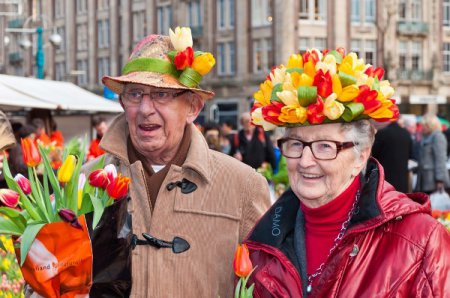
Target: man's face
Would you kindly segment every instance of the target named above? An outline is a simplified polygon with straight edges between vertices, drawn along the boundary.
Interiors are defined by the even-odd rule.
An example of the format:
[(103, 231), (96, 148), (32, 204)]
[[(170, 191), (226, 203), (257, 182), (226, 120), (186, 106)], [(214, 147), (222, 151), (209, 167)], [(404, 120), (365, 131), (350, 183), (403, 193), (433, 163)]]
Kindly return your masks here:
[(241, 122), (242, 126), (245, 131), (248, 131), (253, 127), (251, 123), (251, 119), (250, 114), (246, 114), (241, 117)]
[[(201, 109), (202, 103), (198, 106), (200, 99), (195, 97), (190, 91), (182, 91), (174, 89), (162, 89), (140, 84), (127, 84), (124, 88), (124, 92), (121, 97), (121, 101), (124, 108), (132, 142), (136, 149), (143, 155), (151, 160), (155, 156), (161, 155), (173, 157), (177, 151), (183, 137), (186, 124), (190, 124), (194, 121)], [(144, 94), (140, 100), (131, 101), (127, 99), (127, 96), (139, 97), (139, 93)]]

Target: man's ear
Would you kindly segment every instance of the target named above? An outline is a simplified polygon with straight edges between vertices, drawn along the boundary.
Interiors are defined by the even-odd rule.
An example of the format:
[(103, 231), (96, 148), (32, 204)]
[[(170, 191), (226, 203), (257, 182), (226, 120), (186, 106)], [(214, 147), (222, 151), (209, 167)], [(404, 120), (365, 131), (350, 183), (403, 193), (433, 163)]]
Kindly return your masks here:
[(370, 157), (371, 149), (370, 147), (367, 147), (357, 154), (352, 172), (353, 177), (354, 176), (359, 175), (359, 173), (363, 170), (366, 165), (369, 158)]
[(193, 123), (203, 108), (204, 104), (204, 102), (198, 94), (194, 93), (192, 93), (189, 105), (189, 113), (188, 111), (186, 122), (189, 124)]

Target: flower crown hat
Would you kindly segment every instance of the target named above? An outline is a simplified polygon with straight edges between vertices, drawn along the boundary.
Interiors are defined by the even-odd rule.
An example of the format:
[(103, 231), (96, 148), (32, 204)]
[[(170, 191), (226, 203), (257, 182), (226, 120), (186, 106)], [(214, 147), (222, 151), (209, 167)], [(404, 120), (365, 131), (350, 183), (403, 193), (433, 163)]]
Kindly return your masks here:
[(260, 89), (254, 94), (255, 102), (252, 108), (252, 122), (256, 125), (261, 126), (266, 130), (271, 130), (277, 127), (290, 127), (314, 125), (329, 123), (339, 123), (355, 121), (362, 119), (372, 119), (377, 122), (396, 121), (399, 115), (399, 110), (392, 98), (394, 91), (388, 80), (381, 80), (385, 71), (380, 67), (375, 68), (357, 57), (356, 53), (350, 53), (346, 56), (343, 47), (332, 51), (312, 49), (306, 51), (303, 55), (295, 54), (290, 56), (286, 66), (282, 65), (274, 67), (264, 82), (260, 85)]
[(117, 77), (105, 76), (102, 79), (103, 84), (117, 94), (122, 94), (124, 85), (128, 83), (138, 83), (160, 88), (164, 88), (184, 90), (188, 89), (198, 94), (205, 100), (212, 98), (214, 94), (213, 92), (199, 88), (199, 84), (203, 77), (211, 70), (215, 63), (215, 59), (211, 53), (196, 51), (192, 49), (193, 42), (190, 28), (184, 27), (177, 27), (174, 32), (170, 29), (170, 36), (156, 35), (150, 35), (146, 37), (137, 44), (133, 50), (127, 63), (122, 70), (122, 75)]

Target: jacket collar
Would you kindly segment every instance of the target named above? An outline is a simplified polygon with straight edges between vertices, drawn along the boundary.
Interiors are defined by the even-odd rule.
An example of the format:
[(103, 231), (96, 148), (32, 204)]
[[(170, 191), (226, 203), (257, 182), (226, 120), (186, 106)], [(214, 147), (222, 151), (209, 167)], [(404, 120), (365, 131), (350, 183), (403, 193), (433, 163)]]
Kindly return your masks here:
[[(209, 157), (210, 155), (209, 148), (204, 138), (199, 130), (192, 124), (190, 125), (191, 133), (191, 141), (187, 156), (185, 161), (181, 168), (184, 170), (190, 169), (200, 175), (203, 179), (209, 182), (211, 178), (210, 171)], [(126, 141), (129, 135), (128, 125), (125, 118), (125, 114), (123, 112), (113, 120), (100, 143), (100, 147), (109, 153), (117, 157), (128, 165), (130, 164), (127, 151), (127, 143)]]

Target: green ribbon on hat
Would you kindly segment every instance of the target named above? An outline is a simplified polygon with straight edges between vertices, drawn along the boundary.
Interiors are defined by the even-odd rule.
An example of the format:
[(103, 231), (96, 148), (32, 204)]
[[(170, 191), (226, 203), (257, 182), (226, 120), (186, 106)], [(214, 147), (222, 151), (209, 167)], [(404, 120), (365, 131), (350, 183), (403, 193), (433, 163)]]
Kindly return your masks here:
[(122, 71), (123, 75), (126, 75), (132, 72), (153, 72), (170, 75), (179, 79), (180, 73), (173, 64), (167, 61), (157, 58), (148, 58), (143, 57), (132, 60), (125, 65)]
[(202, 79), (202, 75), (193, 69), (189, 67), (188, 67), (184, 69), (179, 78), (179, 82), (185, 86), (192, 88), (197, 87)]
[(345, 122), (350, 122), (354, 119), (360, 115), (364, 112), (364, 106), (362, 103), (358, 103), (352, 102), (354, 103), (345, 104), (345, 109), (341, 117), (343, 118)]

